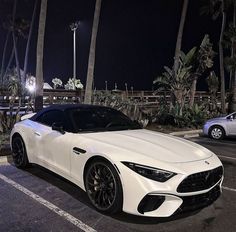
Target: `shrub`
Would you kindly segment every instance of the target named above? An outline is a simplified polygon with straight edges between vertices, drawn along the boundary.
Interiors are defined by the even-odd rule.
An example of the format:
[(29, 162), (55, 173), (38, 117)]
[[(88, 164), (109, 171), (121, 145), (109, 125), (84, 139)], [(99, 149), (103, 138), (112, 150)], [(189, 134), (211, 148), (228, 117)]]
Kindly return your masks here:
[(133, 120), (138, 121), (143, 127), (147, 126), (150, 120), (150, 116), (148, 112), (146, 112), (143, 110), (139, 101), (132, 98), (127, 98), (122, 96), (118, 93), (113, 93), (109, 91), (95, 91), (93, 95), (92, 102), (93, 104), (106, 106), (117, 109), (117, 110), (121, 111)]
[(157, 114), (156, 117), (156, 122), (160, 124), (161, 125), (168, 125), (175, 126), (180, 128), (187, 127), (194, 128), (192, 127), (197, 128), (201, 127), (204, 122), (207, 118), (207, 111), (204, 105), (200, 106), (196, 104), (193, 104), (195, 105), (191, 108), (185, 106), (182, 111), (182, 115), (179, 114), (180, 108), (178, 105), (170, 109), (169, 109), (165, 106), (160, 107), (160, 109)]

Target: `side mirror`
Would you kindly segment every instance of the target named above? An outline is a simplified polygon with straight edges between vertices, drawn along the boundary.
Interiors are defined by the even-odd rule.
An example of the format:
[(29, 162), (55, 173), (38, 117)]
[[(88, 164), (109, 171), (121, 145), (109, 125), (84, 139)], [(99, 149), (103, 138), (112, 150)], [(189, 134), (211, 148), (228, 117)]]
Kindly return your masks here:
[(52, 130), (54, 130), (60, 132), (61, 134), (65, 134), (65, 131), (64, 131), (62, 123), (61, 123), (55, 122), (57, 123), (53, 123), (52, 126)]
[(231, 115), (227, 118), (231, 121), (235, 119), (234, 118), (233, 115)]

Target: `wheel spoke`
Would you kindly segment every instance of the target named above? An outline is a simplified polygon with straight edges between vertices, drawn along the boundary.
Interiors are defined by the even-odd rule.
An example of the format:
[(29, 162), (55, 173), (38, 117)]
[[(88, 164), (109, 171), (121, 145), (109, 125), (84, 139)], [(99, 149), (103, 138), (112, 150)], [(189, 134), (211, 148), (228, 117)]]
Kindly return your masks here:
[(88, 184), (91, 186), (95, 186), (93, 187), (99, 186), (99, 183), (94, 182), (96, 183), (92, 182), (89, 182), (88, 180)]
[(103, 192), (102, 191), (101, 189), (98, 193), (97, 200), (98, 205), (101, 205), (101, 197)]
[(219, 128), (213, 128), (211, 132), (211, 136), (215, 139), (220, 139), (223, 135), (223, 131)]

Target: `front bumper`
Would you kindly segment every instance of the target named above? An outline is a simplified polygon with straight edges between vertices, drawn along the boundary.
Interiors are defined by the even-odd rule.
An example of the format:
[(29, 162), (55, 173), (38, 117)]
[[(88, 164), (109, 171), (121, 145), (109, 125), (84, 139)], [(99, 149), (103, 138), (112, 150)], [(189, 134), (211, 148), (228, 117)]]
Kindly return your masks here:
[[(123, 187), (123, 211), (129, 213), (141, 216), (158, 217), (169, 217), (177, 213), (195, 210), (206, 207), (214, 202), (220, 196), (223, 177), (208, 188), (200, 191), (190, 192), (177, 192), (178, 187), (184, 179), (192, 174), (200, 172), (214, 169), (223, 165), (222, 164), (217, 157), (215, 155), (208, 160), (211, 164), (208, 169), (203, 170), (200, 165), (202, 162), (193, 162), (195, 167), (193, 172), (188, 174), (179, 174), (164, 183), (153, 181), (139, 175), (127, 168), (123, 168), (121, 172), (121, 179)], [(188, 167), (192, 165), (188, 163), (186, 164), (182, 164), (182, 166), (187, 165)]]
[(209, 123), (205, 123), (203, 127), (203, 134), (207, 136), (209, 135), (209, 131), (210, 125)]

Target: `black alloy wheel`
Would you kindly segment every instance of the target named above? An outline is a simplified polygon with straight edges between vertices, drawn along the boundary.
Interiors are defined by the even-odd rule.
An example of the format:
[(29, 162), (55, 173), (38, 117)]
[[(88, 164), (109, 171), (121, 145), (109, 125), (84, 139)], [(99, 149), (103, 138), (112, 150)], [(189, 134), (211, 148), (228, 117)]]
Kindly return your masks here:
[(27, 155), (25, 145), (23, 139), (19, 136), (14, 136), (12, 142), (12, 155), (14, 163), (17, 168), (24, 168), (28, 166), (28, 164), (29, 164)]
[(122, 207), (123, 199), (123, 195), (122, 191), (121, 182), (118, 174), (114, 167), (108, 162), (102, 159), (96, 159), (91, 163), (86, 171), (85, 178), (85, 183), (86, 191), (91, 202), (97, 210), (106, 213), (117, 213), (121, 211)]

